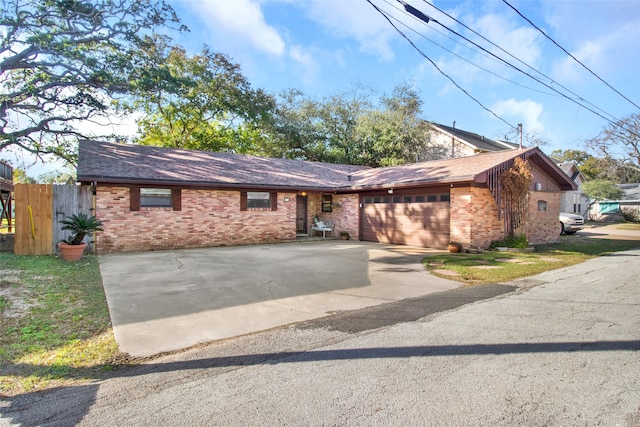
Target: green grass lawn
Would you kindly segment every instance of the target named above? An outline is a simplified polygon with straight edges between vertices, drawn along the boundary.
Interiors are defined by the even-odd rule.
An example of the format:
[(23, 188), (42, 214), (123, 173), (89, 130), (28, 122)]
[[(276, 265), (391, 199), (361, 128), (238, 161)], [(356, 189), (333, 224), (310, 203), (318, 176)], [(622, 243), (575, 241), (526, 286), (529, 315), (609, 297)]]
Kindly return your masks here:
[[(430, 256), (423, 259), (423, 263), (432, 274), (461, 282), (467, 285), (473, 285), (504, 282), (583, 262), (593, 257), (606, 255), (611, 253), (640, 247), (640, 241), (596, 239), (591, 239), (577, 235), (572, 236), (562, 236), (559, 243), (543, 245), (537, 245), (535, 252), (508, 252), (488, 251), (478, 254), (462, 253)], [(456, 275), (447, 272), (452, 272)]]
[(622, 230), (640, 230), (640, 223), (623, 223), (616, 225), (616, 228)]
[(56, 257), (47, 256), (29, 257), (0, 252), (0, 394), (12, 395), (88, 378), (98, 378), (111, 367), (110, 363), (117, 355), (117, 345), (113, 336), (105, 297), (96, 256), (89, 256), (78, 262), (65, 262)]

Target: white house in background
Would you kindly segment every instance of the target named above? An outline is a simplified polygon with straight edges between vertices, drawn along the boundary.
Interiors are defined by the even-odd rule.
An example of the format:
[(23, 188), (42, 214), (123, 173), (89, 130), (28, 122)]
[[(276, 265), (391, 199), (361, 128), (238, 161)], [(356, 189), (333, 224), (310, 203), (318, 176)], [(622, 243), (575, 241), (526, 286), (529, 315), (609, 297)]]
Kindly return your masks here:
[(566, 191), (562, 196), (560, 202), (560, 212), (574, 213), (586, 217), (588, 213), (588, 199), (581, 193), (581, 188), (586, 179), (579, 169), (575, 162), (565, 162), (558, 165), (563, 172), (577, 185), (578, 189), (575, 191)]
[(617, 221), (621, 219), (620, 211), (625, 211), (633, 215), (637, 218), (640, 218), (640, 183), (635, 183), (633, 184), (622, 184), (618, 186), (624, 191), (624, 197), (619, 200), (605, 200), (598, 202), (591, 206), (590, 214), (591, 219), (601, 221)]
[(476, 154), (518, 149), (519, 145), (506, 142), (493, 140), (481, 135), (471, 132), (455, 128), (455, 121), (453, 127), (431, 122), (430, 125), (430, 144), (443, 147), (443, 158), (454, 158), (471, 156)]

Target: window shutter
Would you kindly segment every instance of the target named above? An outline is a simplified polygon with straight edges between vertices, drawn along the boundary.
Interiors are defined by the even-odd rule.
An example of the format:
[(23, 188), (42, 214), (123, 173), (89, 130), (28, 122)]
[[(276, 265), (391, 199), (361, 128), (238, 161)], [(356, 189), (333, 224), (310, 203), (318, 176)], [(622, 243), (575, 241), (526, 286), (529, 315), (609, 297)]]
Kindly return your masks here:
[(130, 189), (130, 211), (140, 211), (140, 187), (138, 186), (131, 186)]
[(271, 209), (273, 211), (277, 211), (277, 192), (272, 192), (270, 193)]
[(172, 206), (174, 211), (181, 211), (181, 189), (177, 188), (178, 189), (172, 189), (171, 196), (172, 194)]
[(242, 211), (246, 211), (247, 209), (247, 192), (243, 191), (241, 192), (240, 193), (240, 210)]

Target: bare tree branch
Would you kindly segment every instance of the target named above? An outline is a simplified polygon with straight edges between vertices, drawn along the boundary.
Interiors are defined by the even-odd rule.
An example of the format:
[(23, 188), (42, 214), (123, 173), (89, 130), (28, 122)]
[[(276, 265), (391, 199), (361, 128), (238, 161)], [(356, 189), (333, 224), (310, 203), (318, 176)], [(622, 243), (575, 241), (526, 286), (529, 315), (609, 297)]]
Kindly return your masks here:
[(148, 55), (141, 54), (147, 47), (150, 39), (167, 37), (154, 34), (157, 29), (170, 28), (183, 30), (172, 8), (162, 1), (150, 0), (4, 0), (0, 14), (0, 150), (14, 146), (36, 154), (53, 154), (70, 161), (75, 158), (75, 140), (98, 136), (82, 129), (82, 123), (104, 115), (116, 96), (126, 95), (136, 86), (141, 76), (155, 71), (144, 71), (149, 65)]

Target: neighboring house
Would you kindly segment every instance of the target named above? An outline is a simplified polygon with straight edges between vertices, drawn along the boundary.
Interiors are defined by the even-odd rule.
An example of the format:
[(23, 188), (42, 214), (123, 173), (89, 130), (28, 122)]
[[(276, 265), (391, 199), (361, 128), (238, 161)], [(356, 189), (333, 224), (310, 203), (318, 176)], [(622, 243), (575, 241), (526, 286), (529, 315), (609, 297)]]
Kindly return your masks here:
[(640, 218), (640, 184), (636, 183), (634, 184), (622, 184), (618, 186), (625, 192), (624, 198), (620, 200), (605, 200), (594, 203), (590, 209), (590, 218), (597, 221), (617, 221), (621, 219), (620, 211), (624, 210), (638, 218)]
[(579, 169), (575, 162), (566, 162), (558, 165), (563, 172), (576, 184), (578, 190), (565, 192), (561, 198), (560, 209), (561, 212), (573, 213), (578, 214), (586, 218), (589, 204), (588, 200), (581, 192), (581, 188), (586, 179)]
[(563, 191), (576, 190), (575, 185), (540, 149), (508, 150), (468, 157), (377, 168), (196, 151), (192, 151), (81, 140), (79, 147), (78, 182), (94, 186), (96, 215), (104, 224), (104, 231), (96, 235), (96, 248), (101, 253), (267, 243), (296, 240), (296, 235), (310, 233), (314, 216), (334, 220), (336, 232), (347, 231), (355, 238), (369, 241), (443, 248), (453, 239), (467, 247), (474, 245), (485, 249), (492, 241), (504, 238), (504, 219), (500, 205), (499, 175), (512, 166), (515, 157), (530, 161), (534, 176), (529, 201), (529, 215), (525, 232), (532, 243), (556, 242), (560, 198)]
[(496, 141), (474, 133), (455, 128), (455, 122), (453, 127), (431, 122), (430, 125), (430, 144), (442, 147), (443, 151), (444, 157), (449, 158), (465, 157), (482, 153), (519, 149), (518, 145), (502, 141)]

